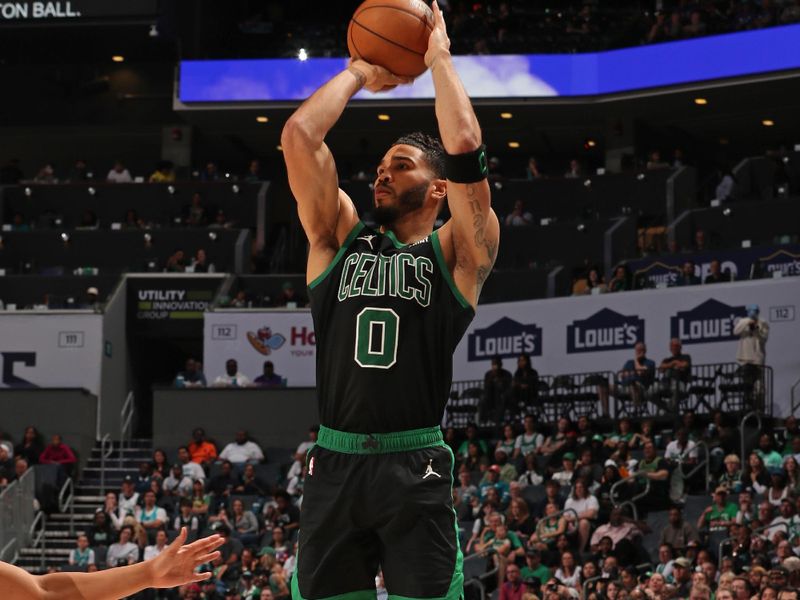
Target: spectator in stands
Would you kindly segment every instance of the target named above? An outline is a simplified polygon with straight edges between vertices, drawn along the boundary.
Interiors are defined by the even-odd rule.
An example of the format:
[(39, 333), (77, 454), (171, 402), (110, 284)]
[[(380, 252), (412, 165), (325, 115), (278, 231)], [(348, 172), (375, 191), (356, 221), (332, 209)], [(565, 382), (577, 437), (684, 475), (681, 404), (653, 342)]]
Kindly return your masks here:
[(149, 176), (149, 182), (154, 183), (171, 183), (175, 181), (174, 164), (170, 161), (159, 161), (156, 166), (155, 171)]
[(512, 379), (512, 396), (513, 402), (512, 406), (517, 407), (523, 405), (528, 409), (534, 405), (536, 400), (538, 389), (538, 373), (532, 366), (529, 354), (524, 353), (519, 356), (517, 360), (517, 368)]
[(221, 463), (221, 469), (219, 473), (211, 478), (208, 485), (208, 490), (214, 494), (217, 500), (223, 500), (226, 505), (228, 498), (239, 484), (239, 477), (233, 470), (233, 466), (230, 461), (226, 460)]
[(231, 227), (232, 223), (227, 220), (224, 210), (218, 209), (214, 216), (213, 220), (208, 226), (209, 229), (227, 229)]
[(135, 489), (135, 483), (132, 476), (128, 475), (123, 478), (121, 486), (121, 491), (117, 499), (118, 507), (118, 518), (123, 521), (126, 516), (135, 516), (135, 510), (139, 503), (140, 495)]
[(309, 428), (308, 433), (308, 440), (301, 442), (298, 446), (296, 450), (296, 454), (302, 455), (303, 461), (307, 452), (316, 444), (319, 431), (319, 425), (314, 425)]
[(530, 157), (527, 164), (526, 169), (526, 177), (529, 181), (543, 178), (543, 175), (539, 167), (537, 159), (534, 157)]
[(260, 162), (256, 159), (252, 159), (248, 165), (247, 172), (243, 178), (244, 181), (250, 183), (256, 183), (262, 181), (261, 171), (260, 166)]
[(216, 163), (212, 161), (208, 161), (203, 169), (200, 174), (200, 180), (208, 182), (215, 181), (219, 181), (221, 177)]
[(54, 184), (59, 182), (55, 175), (55, 168), (53, 163), (47, 163), (42, 167), (41, 167), (34, 178), (34, 183), (47, 184)]
[(67, 444), (63, 443), (61, 436), (58, 434), (54, 434), (51, 439), (51, 443), (44, 449), (39, 458), (39, 464), (57, 464), (61, 466), (69, 477), (77, 460), (73, 451)]
[(720, 260), (715, 258), (711, 260), (709, 267), (709, 275), (707, 275), (703, 283), (706, 284), (710, 284), (728, 282), (731, 280), (729, 271), (722, 272)]
[(179, 510), (172, 523), (172, 529), (175, 531), (180, 531), (182, 527), (186, 527), (190, 536), (196, 536), (199, 530), (199, 519), (193, 512), (193, 507), (192, 500), (186, 497), (182, 497), (179, 502)]
[(137, 213), (135, 209), (127, 209), (124, 221), (122, 224), (122, 228), (127, 230), (132, 229), (145, 229), (145, 224), (143, 219), (139, 218)]
[(231, 518), (233, 529), (233, 535), (239, 539), (243, 545), (247, 546), (254, 545), (259, 539), (258, 533), (259, 529), (258, 520), (251, 510), (245, 510), (244, 504), (240, 498), (236, 498), (231, 502), (232, 510)]
[(107, 174), (106, 181), (110, 183), (131, 183), (133, 180), (131, 174), (122, 161), (116, 160), (112, 168)]
[(660, 151), (656, 150), (652, 150), (650, 154), (646, 166), (646, 170), (659, 170), (666, 169), (670, 168), (670, 164), (663, 160), (662, 160)]
[(507, 457), (513, 457), (516, 437), (514, 430), (514, 426), (507, 422), (503, 427), (502, 432), (502, 438), (497, 443), (494, 450), (503, 450)]
[(177, 248), (172, 255), (169, 256), (165, 264), (165, 272), (185, 272), (186, 268), (186, 261), (183, 249)]
[(618, 265), (615, 269), (612, 279), (608, 282), (607, 289), (610, 292), (626, 291), (631, 289), (630, 275), (626, 266), (624, 265)]
[(688, 24), (683, 27), (683, 33), (685, 37), (698, 37), (706, 34), (707, 26), (703, 19), (702, 13), (698, 10), (693, 10), (690, 15), (690, 20)]
[(273, 528), (276, 526), (281, 526), (287, 534), (290, 534), (299, 527), (299, 510), (291, 502), (291, 498), (285, 490), (278, 490), (274, 496), (274, 503), (264, 505), (264, 512), (265, 520), (271, 523)]
[(698, 461), (698, 455), (697, 444), (693, 441), (689, 439), (689, 435), (686, 429), (682, 428), (677, 431), (676, 438), (667, 445), (664, 456), (665, 459), (670, 462), (672, 469), (670, 484), (670, 497), (673, 502), (680, 503), (685, 503), (685, 480), (684, 473), (689, 471)]
[(524, 226), (529, 225), (533, 222), (533, 218), (532, 214), (524, 209), (524, 204), (522, 200), (519, 199), (515, 201), (512, 212), (507, 215), (504, 222), (506, 226)]
[(630, 519), (624, 517), (621, 508), (616, 507), (611, 510), (609, 518), (609, 522), (596, 528), (591, 537), (590, 543), (593, 552), (597, 552), (599, 549), (600, 540), (605, 537), (610, 538), (615, 554), (622, 564), (629, 564), (627, 558), (631, 556), (634, 552), (634, 541), (641, 537), (642, 532), (637, 523)]
[[(571, 522), (573, 526), (577, 526), (578, 536), (578, 545), (577, 549), (579, 553), (585, 551), (590, 538), (592, 527), (598, 516), (599, 512), (599, 504), (597, 498), (591, 494), (587, 486), (587, 482), (582, 479), (577, 479), (573, 487), (572, 493), (565, 503), (564, 510), (574, 510), (577, 516), (567, 513), (566, 516), (567, 520)], [(564, 584), (569, 584), (565, 580)], [(557, 578), (562, 579), (556, 575)]]
[(112, 543), (113, 535), (112, 526), (104, 509), (98, 509), (94, 512), (92, 523), (87, 529), (87, 534), (90, 546), (95, 548), (100, 547), (107, 547)]
[(218, 458), (236, 464), (251, 462), (260, 462), (264, 460), (264, 454), (260, 447), (254, 442), (249, 439), (246, 430), (238, 430), (235, 435), (235, 441), (226, 445)]
[(501, 423), (506, 410), (510, 404), (511, 388), (513, 379), (511, 373), (502, 367), (502, 358), (497, 356), (491, 359), (491, 369), (484, 375), (483, 396), (479, 412), (479, 417), (483, 422), (490, 418), (497, 424)]
[(568, 443), (568, 435), (571, 429), (571, 424), (568, 418), (563, 416), (558, 419), (555, 431), (545, 439), (544, 443), (536, 449), (536, 453), (549, 457), (554, 457), (559, 455), (564, 450)]
[(296, 290), (293, 283), (290, 281), (285, 281), (282, 285), (282, 290), (275, 301), (275, 307), (300, 308), (306, 306), (307, 302), (305, 298), (300, 294)]
[(748, 464), (744, 471), (742, 478), (744, 487), (751, 487), (755, 493), (760, 495), (765, 493), (771, 482), (762, 458), (757, 452), (753, 452), (749, 455)]
[(178, 459), (181, 464), (184, 476), (189, 478), (193, 481), (205, 481), (205, 472), (202, 466), (196, 462), (193, 461), (190, 452), (186, 446), (181, 446), (178, 450)]
[(249, 378), (238, 370), (238, 364), (236, 360), (231, 358), (226, 361), (225, 368), (226, 371), (224, 375), (221, 375), (216, 378), (213, 385), (216, 387), (230, 387), (234, 388), (249, 387), (251, 386), (251, 382)]
[(524, 596), (528, 593), (528, 587), (522, 580), (519, 567), (516, 564), (512, 563), (505, 568), (505, 575), (506, 579), (500, 589), (499, 600), (523, 600)]
[(530, 537), (528, 541), (528, 546), (543, 552), (550, 552), (555, 548), (556, 540), (567, 531), (567, 522), (564, 515), (555, 516), (559, 511), (558, 506), (551, 502), (545, 506), (544, 515), (537, 525), (536, 531)]
[(736, 199), (737, 191), (738, 182), (730, 167), (725, 167), (719, 171), (719, 182), (716, 187), (715, 192), (716, 201), (725, 202)]
[(95, 551), (89, 547), (89, 540), (85, 533), (77, 536), (76, 547), (70, 550), (68, 558), (68, 564), (73, 567), (77, 567), (89, 572), (98, 570), (95, 561)]
[(211, 500), (210, 495), (206, 494), (203, 480), (194, 480), (192, 490), (189, 500), (190, 499), (192, 503), (192, 514), (196, 516), (200, 519), (205, 519), (209, 512)]
[(674, 283), (675, 288), (676, 287), (699, 285), (701, 282), (700, 278), (695, 274), (696, 270), (695, 264), (690, 260), (686, 260), (682, 267), (681, 273)]
[(285, 383), (282, 376), (274, 372), (274, 365), (272, 361), (265, 361), (263, 364), (263, 371), (261, 375), (257, 376), (254, 380), (254, 384), (258, 387), (272, 388), (285, 387)]
[(192, 478), (184, 474), (181, 464), (174, 464), (171, 469), (167, 477), (164, 478), (162, 485), (162, 491), (165, 496), (187, 496), (191, 493), (193, 481)]
[(738, 510), (737, 506), (733, 503), (728, 501), (728, 490), (724, 486), (720, 486), (715, 489), (713, 496), (713, 504), (705, 509), (698, 519), (697, 525), (698, 529), (710, 532), (721, 531), (725, 531), (735, 520)]
[(584, 283), (582, 294), (588, 295), (606, 293), (608, 290), (603, 277), (598, 267), (592, 266), (587, 272)]
[(645, 514), (649, 510), (663, 510), (669, 504), (669, 482), (670, 472), (668, 462), (657, 454), (654, 443), (648, 442), (643, 445), (643, 457), (637, 465), (638, 480), (636, 485), (643, 491), (647, 487), (645, 479), (649, 480), (649, 491), (638, 501), (638, 505)]
[(718, 482), (718, 486), (723, 486), (727, 488), (729, 493), (739, 493), (742, 489), (743, 485), (742, 478), (741, 462), (739, 456), (735, 454), (730, 454), (724, 458), (724, 471), (720, 476)]
[(147, 490), (151, 489), (152, 469), (150, 462), (142, 462), (140, 464), (138, 473), (134, 481), (134, 490), (142, 497)]
[(487, 500), (487, 492), (491, 488), (496, 490), (500, 499), (501, 504), (505, 506), (508, 502), (510, 498), (509, 487), (508, 483), (500, 479), (501, 469), (499, 465), (493, 463), (486, 471), (479, 485), (479, 489), (482, 503)]
[(628, 393), (637, 408), (641, 406), (644, 400), (649, 400), (649, 392), (655, 378), (655, 362), (646, 357), (647, 346), (643, 342), (637, 342), (634, 347), (635, 357), (627, 361), (617, 375), (618, 381), (618, 389), (624, 393)]
[(164, 508), (156, 506), (156, 495), (151, 489), (144, 494), (144, 506), (136, 506), (134, 515), (136, 520), (148, 533), (148, 537), (151, 541), (155, 539), (155, 531), (162, 529), (167, 525), (167, 514)]
[(17, 211), (14, 213), (11, 224), (11, 230), (13, 231), (26, 232), (31, 230), (30, 223), (26, 222), (23, 213)]
[(205, 249), (201, 248), (196, 251), (195, 257), (192, 260), (191, 268), (192, 272), (199, 273), (214, 273), (216, 270), (215, 264), (209, 261)]
[(552, 479), (558, 483), (563, 487), (570, 488), (572, 485), (573, 479), (575, 475), (575, 469), (576, 455), (572, 452), (567, 452), (563, 454), (562, 461), (562, 469), (552, 474)]
[(206, 467), (212, 463), (217, 457), (217, 450), (214, 443), (206, 439), (205, 431), (202, 427), (198, 427), (193, 430), (192, 437), (192, 441), (188, 444), (187, 449), (193, 462), (198, 463)]
[[(660, 540), (661, 545), (669, 545), (670, 548), (680, 553), (687, 547), (690, 542), (699, 542), (699, 536), (697, 531), (693, 525), (684, 520), (681, 508), (677, 506), (674, 506), (669, 509), (667, 525), (662, 530)], [(665, 576), (670, 576), (666, 572)]]
[(737, 361), (743, 368), (743, 379), (754, 383), (761, 378), (761, 369), (765, 363), (766, 345), (769, 334), (769, 326), (767, 322), (759, 318), (760, 307), (754, 303), (746, 306), (747, 316), (739, 319), (735, 325), (733, 333), (739, 337), (739, 341), (737, 353)]
[(203, 199), (202, 195), (199, 191), (195, 191), (192, 196), (191, 203), (186, 212), (186, 225), (193, 227), (205, 227), (208, 223), (207, 210), (203, 203)]
[(524, 419), (524, 432), (516, 438), (513, 458), (518, 459), (521, 457), (526, 457), (530, 454), (535, 452), (544, 444), (544, 436), (540, 433), (536, 431), (536, 422), (535, 417), (531, 414), (527, 414)]
[(583, 177), (583, 171), (581, 165), (577, 159), (571, 159), (569, 165), (568, 171), (564, 174), (564, 178), (571, 179), (578, 179)]
[(146, 546), (144, 550), (143, 560), (146, 561), (154, 559), (162, 553), (166, 548), (168, 539), (166, 531), (162, 529), (156, 532), (155, 537), (155, 543), (151, 545)]
[(13, 477), (14, 469), (14, 463), (9, 454), (7, 447), (4, 445), (0, 445), (0, 486), (7, 485), (9, 479)]
[(205, 376), (199, 369), (199, 362), (192, 358), (187, 358), (185, 365), (185, 369), (177, 374), (175, 381), (175, 387), (181, 388), (186, 387), (205, 387), (207, 384)]
[(22, 440), (14, 449), (14, 453), (15, 457), (23, 458), (31, 465), (39, 464), (39, 459), (44, 449), (41, 435), (34, 426), (29, 426), (25, 428)]
[(668, 412), (677, 412), (680, 396), (683, 393), (687, 391), (691, 376), (691, 356), (687, 354), (682, 354), (682, 345), (680, 339), (673, 337), (670, 341), (670, 356), (662, 360), (658, 368), (658, 370), (662, 377), (661, 382), (661, 395), (667, 395), (671, 400)]
[(110, 546), (106, 558), (106, 564), (110, 567), (116, 567), (136, 563), (139, 559), (139, 547), (131, 541), (133, 537), (133, 528), (129, 526), (125, 526), (120, 530), (118, 541)]
[(83, 159), (77, 159), (68, 174), (67, 182), (72, 183), (80, 183), (88, 181), (92, 178), (92, 174), (89, 170), (88, 163)]

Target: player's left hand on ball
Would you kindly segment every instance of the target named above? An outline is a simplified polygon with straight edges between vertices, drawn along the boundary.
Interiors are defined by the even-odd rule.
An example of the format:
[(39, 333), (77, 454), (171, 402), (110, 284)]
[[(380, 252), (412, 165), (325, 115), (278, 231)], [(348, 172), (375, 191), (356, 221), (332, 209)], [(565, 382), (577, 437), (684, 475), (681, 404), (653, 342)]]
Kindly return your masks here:
[(213, 535), (184, 546), (187, 535), (187, 530), (184, 526), (176, 539), (157, 557), (150, 562), (151, 574), (151, 587), (164, 588), (174, 587), (207, 579), (211, 576), (211, 572), (197, 573), (196, 568), (215, 559), (220, 554), (216, 549), (223, 544), (224, 540), (220, 535)]
[(431, 68), (438, 57), (442, 54), (449, 54), (450, 42), (446, 29), (444, 18), (436, 0), (433, 0), (431, 7), (433, 12), (434, 26), (429, 38), (427, 50), (424, 57), (424, 61), (427, 67)]
[(383, 67), (369, 63), (358, 57), (351, 57), (348, 64), (348, 69), (354, 69), (364, 75), (365, 80), (364, 87), (369, 91), (374, 93), (387, 91), (395, 88), (398, 85), (413, 83), (413, 78), (409, 77), (404, 77), (393, 74)]

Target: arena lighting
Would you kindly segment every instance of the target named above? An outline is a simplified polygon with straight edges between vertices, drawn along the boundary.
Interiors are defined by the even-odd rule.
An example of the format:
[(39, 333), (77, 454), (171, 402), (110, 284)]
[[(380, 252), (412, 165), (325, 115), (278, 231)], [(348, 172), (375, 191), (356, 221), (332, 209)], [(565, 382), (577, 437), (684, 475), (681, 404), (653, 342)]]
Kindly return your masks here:
[(111, 58), (113, 62), (117, 63), (121, 63), (125, 61), (125, 60), (124, 56), (120, 55), (113, 55)]
[(167, 192), (171, 195), (174, 195), (176, 190), (175, 191), (175, 187), (171, 185), (170, 184), (167, 188)]
[(700, 106), (704, 106), (708, 104), (708, 100), (705, 98), (699, 97), (694, 99), (695, 104)]
[(151, 24), (149, 28), (148, 35), (149, 37), (153, 38), (158, 37), (160, 33), (158, 29), (156, 24)]
[(234, 194), (238, 194), (240, 191), (240, 189), (238, 185), (237, 184), (233, 184), (231, 188), (231, 189)]
[(389, 121), (391, 117), (387, 114), (378, 114), (377, 117), (378, 120), (383, 121)]
[(515, 149), (520, 147), (520, 143), (516, 141), (512, 141), (508, 142), (508, 147), (511, 148)]
[(645, 175), (644, 173), (640, 173), (638, 174), (637, 175), (637, 180), (641, 181), (645, 179)]
[(149, 233), (145, 233), (143, 237), (145, 244), (148, 245), (152, 242), (152, 235)]
[(267, 123), (269, 120), (270, 119), (266, 116), (258, 116), (257, 115), (256, 120), (258, 123)]
[(283, 149), (281, 145), (277, 145), (275, 149), (282, 153)]
[(592, 180), (590, 179), (586, 179), (583, 184), (584, 186), (588, 188), (591, 187), (592, 183)]
[(773, 120), (769, 119), (766, 119), (762, 120), (761, 124), (766, 127), (771, 127), (775, 124)]
[(96, 194), (96, 189), (93, 187), (89, 187), (88, 186), (87, 191), (90, 196), (95, 196)]
[(29, 186), (24, 189), (24, 193), (26, 197), (31, 197), (32, 195), (32, 190)]
[(212, 231), (213, 232), (209, 232), (208, 236), (211, 241), (214, 242), (217, 240), (217, 233)]
[(594, 148), (596, 145), (596, 141), (590, 138), (586, 140), (585, 145), (586, 148)]
[(723, 216), (729, 217), (732, 213), (732, 209), (728, 207), (725, 207), (722, 212)]
[(65, 243), (67, 243), (70, 241), (70, 237), (68, 233), (64, 232), (60, 234), (60, 236), (61, 240)]
[(499, 114), (502, 119), (511, 119), (513, 118), (513, 114), (510, 112), (503, 112)]
[(302, 48), (298, 51), (297, 58), (301, 61), (306, 61), (308, 58), (308, 54), (306, 50), (307, 49)]
[(579, 223), (577, 226), (577, 231), (582, 233), (586, 231), (586, 225), (582, 223)]

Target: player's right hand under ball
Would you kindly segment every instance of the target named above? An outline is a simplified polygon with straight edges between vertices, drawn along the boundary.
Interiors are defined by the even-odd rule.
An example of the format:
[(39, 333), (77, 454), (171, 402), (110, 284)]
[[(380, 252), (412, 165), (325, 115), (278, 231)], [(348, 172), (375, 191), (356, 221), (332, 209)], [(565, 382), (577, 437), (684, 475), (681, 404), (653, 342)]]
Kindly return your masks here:
[(398, 85), (413, 83), (413, 78), (409, 77), (402, 77), (393, 74), (383, 67), (369, 63), (357, 57), (353, 57), (349, 59), (348, 70), (354, 70), (359, 72), (364, 78), (364, 87), (369, 91), (373, 93), (387, 91), (393, 89)]

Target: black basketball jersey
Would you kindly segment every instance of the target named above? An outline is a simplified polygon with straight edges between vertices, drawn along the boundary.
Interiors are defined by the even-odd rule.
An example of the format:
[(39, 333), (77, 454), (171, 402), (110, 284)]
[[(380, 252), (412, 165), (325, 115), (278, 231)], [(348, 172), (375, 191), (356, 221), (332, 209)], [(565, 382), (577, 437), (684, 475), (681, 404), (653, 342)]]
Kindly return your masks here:
[(473, 309), (456, 287), (444, 260), (437, 232), (411, 245), (402, 245), (390, 230), (383, 234), (359, 222), (350, 233), (326, 271), (308, 285), (316, 337), (317, 361), (317, 392), (321, 424), (332, 429), (356, 433), (384, 433), (439, 426), (448, 399), (452, 376), (452, 354), (474, 315)]

